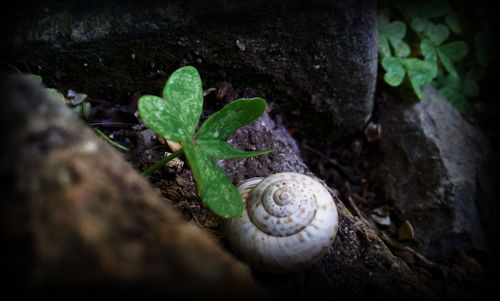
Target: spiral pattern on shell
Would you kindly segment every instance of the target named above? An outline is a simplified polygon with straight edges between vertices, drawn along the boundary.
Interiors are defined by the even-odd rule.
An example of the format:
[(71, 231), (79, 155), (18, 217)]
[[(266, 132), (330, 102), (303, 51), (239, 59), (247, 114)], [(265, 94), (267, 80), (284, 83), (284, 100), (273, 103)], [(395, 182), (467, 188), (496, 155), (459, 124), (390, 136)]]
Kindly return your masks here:
[(257, 269), (274, 273), (281, 273), (294, 272), (314, 263), (326, 252), (335, 238), (338, 228), (338, 215), (336, 206), (330, 194), (321, 183), (306, 175), (294, 173), (278, 173), (265, 178), (253, 178), (242, 183), (237, 187), (245, 204), (245, 210), (241, 216), (230, 221), (227, 234), (233, 250), (244, 260)]

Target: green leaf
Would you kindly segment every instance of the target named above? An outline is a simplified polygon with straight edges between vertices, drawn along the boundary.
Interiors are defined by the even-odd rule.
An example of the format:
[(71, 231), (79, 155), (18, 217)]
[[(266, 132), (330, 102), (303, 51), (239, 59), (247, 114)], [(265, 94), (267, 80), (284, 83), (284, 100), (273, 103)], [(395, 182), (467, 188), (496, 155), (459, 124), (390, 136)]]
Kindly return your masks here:
[(413, 17), (410, 23), (410, 27), (416, 32), (419, 33), (424, 32), (428, 28), (434, 25), (428, 19), (420, 17), (415, 17), (414, 19)]
[(61, 104), (66, 104), (67, 102), (67, 101), (63, 94), (59, 92), (55, 89), (51, 88), (47, 88), (46, 90), (51, 97), (58, 102), (63, 103)]
[(421, 41), (420, 47), (421, 51), (425, 59), (429, 64), (433, 66), (433, 77), (437, 76), (438, 71), (437, 56), (435, 47), (434, 43), (430, 40), (429, 39), (425, 39)]
[(460, 60), (465, 57), (468, 51), (468, 44), (463, 41), (455, 41), (439, 46), (438, 49), (442, 54), (446, 55), (451, 62), (455, 62)]
[(429, 39), (423, 39), (420, 44), (420, 49), (426, 61), (433, 63), (434, 61), (434, 64), (437, 60), (436, 52), (434, 43)]
[(379, 34), (381, 33), (385, 34), (384, 31), (386, 27), (390, 23), (389, 20), (388, 15), (386, 14), (382, 11), (380, 11), (377, 17), (377, 30)]
[(412, 86), (417, 96), (421, 99), (423, 98), (423, 94), (421, 89), (431, 83), (431, 82), (435, 76), (433, 76), (434, 74), (433, 66), (428, 62), (419, 59), (413, 58), (409, 58), (402, 61), (407, 69), (407, 72)]
[(425, 31), (425, 32), (428, 37), (435, 45), (439, 45), (447, 39), (449, 35), (449, 31), (447, 27), (445, 25), (441, 24), (431, 24)]
[(402, 82), (404, 78), (405, 74), (405, 70), (403, 65), (399, 59), (395, 57), (387, 57), (382, 60), (381, 64), (384, 69), (386, 73), (384, 77), (385, 82), (392, 86), (399, 86)]
[[(213, 212), (221, 216), (234, 218), (241, 215), (244, 205), (239, 193), (221, 168), (214, 161), (213, 156), (224, 158), (243, 158), (267, 153), (273, 150), (250, 152), (240, 151), (229, 146), (224, 140), (237, 129), (254, 121), (265, 111), (266, 103), (262, 98), (246, 99), (240, 99), (229, 104), (220, 111), (210, 116), (200, 129), (195, 143), (193, 135), (201, 114), (203, 102), (203, 94), (201, 80), (195, 68), (188, 66), (176, 70), (169, 78), (163, 91), (164, 98), (148, 95), (142, 96), (139, 100), (138, 107), (140, 116), (151, 129), (159, 135), (170, 140), (182, 142), (182, 149), (187, 159), (195, 177), (201, 199)], [(161, 162), (146, 170), (144, 174), (150, 174), (165, 162)]]
[(40, 83), (42, 83), (42, 77), (40, 75), (32, 74), (28, 74), (28, 76)]
[(229, 179), (217, 163), (206, 153), (201, 150), (199, 146), (195, 146), (193, 142), (189, 140), (184, 145), (184, 152), (195, 177), (197, 184), (199, 193), (202, 200), (214, 213), (224, 217), (234, 218), (240, 216), (243, 211), (244, 204), (240, 195), (236, 188)]
[(138, 102), (138, 110), (141, 118), (143, 119), (147, 126), (157, 134), (166, 139), (180, 142), (186, 140), (190, 135), (189, 131), (186, 129), (186, 125), (181, 121), (180, 116), (183, 113), (178, 111), (179, 109), (160, 97), (149, 95), (143, 95)]
[(382, 57), (386, 57), (391, 56), (391, 52), (388, 39), (387, 38), (385, 35), (379, 34), (378, 37), (378, 44), (377, 42), (378, 48), (378, 52), (382, 54)]
[(402, 40), (406, 34), (406, 26), (404, 22), (398, 21), (393, 22), (389, 23), (388, 19), (384, 15), (379, 15), (377, 20), (378, 42), (379, 50), (383, 55), (385, 57), (390, 56), (389, 41), (393, 48), (394, 48), (395, 52), (398, 57), (405, 57), (409, 55), (411, 50), (409, 46)]
[(226, 140), (233, 132), (242, 127), (249, 124), (262, 115), (266, 107), (266, 102), (260, 98), (254, 98), (250, 99), (242, 99), (236, 100), (230, 103), (217, 112), (211, 115), (202, 125), (197, 134), (196, 138), (202, 140)]
[(192, 136), (200, 118), (203, 104), (203, 92), (201, 79), (197, 70), (191, 66), (186, 66), (176, 70), (169, 78), (163, 90), (163, 97), (170, 105), (173, 109), (172, 111), (177, 113), (179, 121), (182, 123), (187, 135)]
[(377, 38), (378, 52), (382, 54), (383, 57), (389, 56), (391, 55), (391, 51), (389, 46), (389, 42), (387, 37), (385, 34), (385, 30), (389, 23), (389, 21), (387, 17), (383, 14), (379, 14), (377, 18)]
[(460, 25), (458, 21), (457, 15), (455, 12), (451, 11), (446, 14), (445, 19), (446, 23), (453, 32), (459, 34), (461, 31)]
[(452, 76), (458, 77), (458, 74), (451, 60), (447, 57), (445, 53), (443, 53), (438, 47), (437, 52), (440, 59), (440, 60), (445, 68), (449, 73)]
[(203, 93), (201, 80), (197, 71), (194, 67), (186, 66), (175, 71), (169, 78), (164, 88), (163, 93), (164, 99), (156, 96), (149, 95), (145, 95), (140, 98), (138, 104), (138, 110), (141, 117), (149, 128), (164, 138), (174, 141), (183, 141), (192, 137), (196, 126), (200, 118), (203, 102)]
[(202, 151), (207, 153), (216, 158), (221, 159), (230, 159), (247, 158), (260, 155), (266, 154), (274, 151), (273, 149), (260, 151), (243, 151), (236, 149), (224, 141), (218, 140), (197, 140), (198, 145)]
[(395, 52), (395, 53), (399, 58), (403, 58), (408, 56), (410, 54), (411, 50), (407, 43), (401, 40), (390, 40), (392, 45), (393, 45)]
[(385, 26), (383, 34), (385, 34), (389, 39), (390, 40), (402, 40), (404, 37), (406, 33), (406, 24), (400, 21), (395, 21), (390, 23)]
[(403, 22), (399, 21), (395, 21), (388, 24), (384, 29), (383, 33), (387, 38), (389, 40), (395, 51), (395, 54), (399, 57), (407, 57), (410, 53), (410, 47), (402, 40), (406, 33), (406, 26)]

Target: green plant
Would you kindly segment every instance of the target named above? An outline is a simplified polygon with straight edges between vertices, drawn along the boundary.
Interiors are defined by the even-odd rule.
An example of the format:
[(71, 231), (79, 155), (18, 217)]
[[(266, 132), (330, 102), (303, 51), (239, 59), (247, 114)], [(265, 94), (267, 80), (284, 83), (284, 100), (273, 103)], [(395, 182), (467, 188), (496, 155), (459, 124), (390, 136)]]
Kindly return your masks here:
[(448, 3), (442, 1), (406, 2), (400, 2), (394, 3), (389, 1), (378, 4), (381, 9), (377, 21), (379, 56), (380, 64), (385, 71), (384, 81), (391, 86), (400, 86), (407, 82), (419, 99), (423, 99), (422, 88), (427, 85), (432, 84), (460, 111), (470, 113), (470, 105), (466, 97), (476, 97), (479, 93), (479, 86), (477, 82), (482, 78), (489, 59), (487, 41), (488, 31), (485, 26), (480, 30), (476, 31), (472, 39), (474, 46), (472, 54), (469, 46), (471, 38), (462, 32), (457, 14)]
[[(77, 95), (79, 99), (74, 101), (65, 97), (64, 95), (55, 89), (51, 88), (46, 88), (46, 90), (53, 100), (59, 102), (68, 106), (72, 110), (83, 117), (86, 122), (90, 124), (90, 118), (87, 112), (90, 107), (90, 102), (85, 101), (86, 95), (84, 94), (79, 94)], [(114, 141), (98, 128), (93, 128), (101, 137), (107, 141), (112, 145), (120, 149), (125, 151), (129, 151), (128, 148)], [(29, 76), (41, 83), (43, 80), (41, 76), (34, 74), (30, 74)]]
[(213, 114), (204, 122), (195, 135), (195, 129), (198, 124), (202, 111), (203, 97), (202, 82), (196, 69), (191, 66), (186, 66), (174, 71), (167, 81), (163, 90), (163, 98), (151, 95), (145, 95), (140, 98), (138, 104), (139, 114), (149, 128), (163, 138), (181, 143), (183, 147), (142, 173), (147, 176), (172, 159), (184, 153), (195, 177), (201, 199), (213, 212), (221, 216), (233, 218), (241, 215), (244, 206), (240, 194), (227, 176), (214, 160), (214, 158), (223, 159), (245, 158), (268, 153), (274, 150), (255, 151), (248, 152), (235, 149), (225, 141), (231, 134), (239, 128), (249, 124), (262, 115), (266, 107), (266, 103), (262, 98), (242, 99), (231, 102), (219, 111)]

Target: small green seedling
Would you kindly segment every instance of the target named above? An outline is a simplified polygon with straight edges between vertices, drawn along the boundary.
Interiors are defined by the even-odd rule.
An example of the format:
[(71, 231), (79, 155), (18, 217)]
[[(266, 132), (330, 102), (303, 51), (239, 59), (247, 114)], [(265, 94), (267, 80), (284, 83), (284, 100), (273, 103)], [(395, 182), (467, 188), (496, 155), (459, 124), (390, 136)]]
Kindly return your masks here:
[(240, 194), (221, 168), (213, 158), (224, 159), (246, 158), (264, 154), (274, 151), (270, 150), (248, 152), (235, 149), (226, 142), (229, 136), (239, 128), (249, 124), (262, 115), (266, 107), (266, 103), (262, 98), (242, 99), (233, 101), (217, 112), (211, 115), (202, 125), (195, 136), (195, 129), (198, 124), (202, 111), (203, 97), (202, 82), (196, 69), (191, 66), (185, 66), (175, 71), (169, 78), (163, 90), (163, 98), (151, 95), (145, 95), (140, 98), (138, 104), (139, 115), (150, 129), (163, 138), (182, 143), (182, 148), (162, 160), (145, 171), (143, 175), (147, 176), (174, 158), (184, 153), (195, 177), (201, 199), (212, 211), (220, 216), (234, 218), (240, 216), (244, 207)]

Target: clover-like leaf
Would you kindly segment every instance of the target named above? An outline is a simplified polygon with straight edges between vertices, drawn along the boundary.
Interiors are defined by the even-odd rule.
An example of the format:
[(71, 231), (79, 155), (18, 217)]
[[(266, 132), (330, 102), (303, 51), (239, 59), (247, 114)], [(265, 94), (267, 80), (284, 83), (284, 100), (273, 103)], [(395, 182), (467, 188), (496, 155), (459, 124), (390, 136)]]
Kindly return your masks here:
[(392, 44), (396, 54), (399, 58), (403, 58), (408, 56), (410, 54), (411, 50), (408, 44), (402, 40), (398, 40), (392, 41), (391, 39), (391, 44)]
[(419, 99), (423, 98), (422, 88), (431, 83), (434, 77), (434, 70), (432, 64), (423, 60), (418, 59), (414, 58), (409, 58), (402, 61), (407, 69), (407, 72), (412, 86)]
[(188, 136), (192, 136), (197, 125), (202, 112), (203, 98), (203, 92), (201, 79), (197, 70), (191, 66), (186, 66), (176, 70), (169, 78), (163, 90), (163, 98), (172, 104), (176, 109), (179, 114), (179, 119), (185, 125)]
[(388, 24), (389, 24), (389, 20), (387, 16), (383, 13), (380, 13), (377, 18), (377, 40), (378, 52), (382, 54), (383, 57), (390, 56), (391, 52), (388, 39), (384, 31)]
[(429, 39), (423, 39), (420, 44), (420, 49), (426, 61), (434, 63), (438, 62), (437, 61), (437, 57), (434, 43)]
[(420, 47), (421, 51), (425, 59), (425, 61), (432, 65), (433, 71), (433, 77), (437, 76), (438, 68), (437, 59), (437, 55), (434, 43), (430, 40), (429, 39), (425, 39), (421, 41)]
[(383, 31), (384, 34), (391, 40), (402, 40), (404, 37), (406, 33), (406, 24), (400, 21), (395, 21), (386, 25), (386, 26)]
[(428, 37), (435, 45), (439, 45), (447, 39), (449, 35), (449, 30), (446, 25), (440, 24), (432, 24), (426, 28), (425, 32)]
[(174, 141), (184, 141), (189, 135), (185, 125), (179, 118), (180, 113), (176, 107), (170, 104), (165, 100), (159, 97), (151, 95), (144, 95), (139, 99), (138, 106), (138, 110), (141, 117), (150, 129), (163, 138)]
[(397, 56), (400, 57), (407, 57), (410, 53), (410, 47), (402, 40), (406, 34), (406, 26), (403, 22), (399, 21), (389, 22), (386, 16), (380, 15), (378, 18), (377, 31), (378, 29), (378, 45), (380, 49), (384, 56), (390, 56), (390, 51), (388, 41), (392, 46)]
[(442, 45), (438, 47), (438, 51), (443, 55), (446, 55), (448, 59), (452, 62), (455, 62), (460, 60), (465, 57), (468, 52), (468, 44), (463, 41), (455, 41)]
[(260, 98), (254, 98), (250, 99), (242, 99), (236, 100), (230, 103), (217, 112), (211, 115), (203, 124), (200, 128), (196, 136), (197, 140), (225, 140), (234, 132), (238, 129), (249, 124), (262, 115), (266, 107), (266, 102)]
[(406, 26), (403, 22), (399, 21), (389, 23), (387, 27), (385, 33), (394, 49), (397, 56), (400, 57), (407, 57), (410, 53), (410, 47), (402, 40), (406, 34)]
[(399, 59), (395, 57), (387, 57), (382, 60), (381, 64), (384, 69), (386, 73), (384, 77), (385, 82), (392, 86), (399, 86), (404, 79), (405, 74), (405, 70), (403, 65)]
[(438, 49), (437, 52), (441, 62), (450, 75), (458, 78), (458, 74), (451, 60), (443, 53)]
[(186, 66), (175, 71), (169, 78), (163, 91), (164, 99), (151, 95), (145, 95), (140, 98), (138, 104), (139, 114), (149, 128), (164, 138), (174, 141), (183, 141), (191, 138), (198, 123), (201, 113), (203, 102), (203, 93), (201, 80), (197, 71), (194, 67)]
[[(187, 66), (176, 70), (169, 78), (163, 91), (163, 98), (150, 95), (141, 96), (138, 105), (140, 116), (151, 129), (159, 135), (169, 140), (181, 142), (183, 147), (173, 154), (177, 156), (184, 153), (194, 174), (202, 201), (215, 213), (221, 216), (234, 218), (242, 214), (244, 204), (240, 195), (230, 180), (214, 160), (214, 157), (226, 159), (233, 158), (245, 158), (267, 153), (273, 150), (248, 152), (237, 150), (224, 141), (237, 129), (250, 123), (262, 115), (266, 107), (266, 102), (262, 98), (241, 99), (228, 104), (220, 111), (215, 113), (205, 121), (195, 138), (194, 132), (200, 118), (203, 102), (203, 94), (201, 80), (197, 71), (194, 67)], [(149, 175), (172, 158), (167, 157), (146, 170), (143, 174)]]
[(391, 52), (389, 44), (389, 42), (386, 36), (381, 34), (378, 34), (378, 43), (377, 41), (378, 51), (381, 55), (382, 53), (382, 57), (386, 57), (391, 56)]
[(243, 151), (235, 149), (225, 141), (233, 132), (242, 127), (249, 124), (262, 115), (266, 108), (266, 104), (264, 100), (260, 98), (254, 98), (250, 99), (240, 99), (230, 103), (217, 112), (213, 114), (203, 123), (196, 136), (196, 141), (202, 150), (219, 159), (225, 159), (246, 158), (268, 153), (274, 150), (256, 151)]
[(196, 180), (200, 196), (204, 203), (215, 213), (221, 216), (232, 218), (240, 216), (243, 211), (244, 204), (239, 193), (236, 188), (221, 168), (207, 153), (202, 150), (200, 146), (195, 146), (193, 142), (189, 140), (183, 144), (186, 157), (192, 170)]

